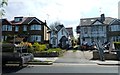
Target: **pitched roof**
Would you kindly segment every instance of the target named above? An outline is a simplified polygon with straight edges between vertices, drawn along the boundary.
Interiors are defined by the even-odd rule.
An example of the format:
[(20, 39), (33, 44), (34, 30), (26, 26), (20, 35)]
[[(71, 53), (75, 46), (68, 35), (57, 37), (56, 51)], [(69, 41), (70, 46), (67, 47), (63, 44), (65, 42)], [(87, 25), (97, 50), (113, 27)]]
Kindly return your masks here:
[(61, 25), (58, 25), (55, 27), (58, 31), (58, 32), (65, 26)]
[(69, 32), (70, 37), (73, 37), (73, 28), (71, 27), (69, 27), (65, 29)]
[[(84, 18), (80, 19), (80, 23), (81, 27), (83, 25), (90, 25), (95, 21), (98, 19), (99, 21), (101, 17), (95, 17), (93, 18)], [(110, 17), (105, 17), (105, 21), (102, 23), (106, 24), (108, 24), (115, 18)]]
[(115, 19), (111, 21), (110, 25), (120, 25), (120, 19)]
[[(40, 22), (43, 23), (45, 23), (35, 17), (21, 17), (20, 18), (22, 18), (22, 20), (17, 22), (14, 21), (16, 20), (11, 21), (12, 24), (27, 24), (34, 19), (35, 19)], [(19, 18), (19, 17), (16, 17), (14, 18)]]
[(18, 24), (16, 25), (21, 24), (27, 19), (27, 17), (23, 17), (21, 21), (17, 22), (16, 23), (15, 19), (11, 21), (10, 22), (14, 25)]
[(0, 24), (4, 24), (7, 23), (11, 24), (11, 22), (10, 22), (6, 19), (0, 19)]
[(101, 23), (101, 24), (105, 24), (103, 22), (98, 19), (97, 19), (94, 21), (93, 22), (91, 25), (95, 24), (97, 21)]

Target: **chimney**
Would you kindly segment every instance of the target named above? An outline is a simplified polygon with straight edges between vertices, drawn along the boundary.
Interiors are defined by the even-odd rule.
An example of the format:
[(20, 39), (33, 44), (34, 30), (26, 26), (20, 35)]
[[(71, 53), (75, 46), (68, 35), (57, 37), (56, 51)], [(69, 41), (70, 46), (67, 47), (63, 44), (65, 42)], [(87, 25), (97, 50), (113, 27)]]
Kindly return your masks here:
[(101, 22), (104, 22), (105, 20), (105, 15), (103, 14), (102, 13), (100, 18)]

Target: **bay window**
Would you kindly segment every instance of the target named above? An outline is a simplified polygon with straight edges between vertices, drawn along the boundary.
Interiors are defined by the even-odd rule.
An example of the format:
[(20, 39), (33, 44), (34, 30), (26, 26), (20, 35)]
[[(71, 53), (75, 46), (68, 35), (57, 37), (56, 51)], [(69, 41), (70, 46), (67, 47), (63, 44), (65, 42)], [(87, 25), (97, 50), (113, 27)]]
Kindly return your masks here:
[(120, 31), (120, 25), (114, 25), (110, 26), (111, 30), (112, 31)]

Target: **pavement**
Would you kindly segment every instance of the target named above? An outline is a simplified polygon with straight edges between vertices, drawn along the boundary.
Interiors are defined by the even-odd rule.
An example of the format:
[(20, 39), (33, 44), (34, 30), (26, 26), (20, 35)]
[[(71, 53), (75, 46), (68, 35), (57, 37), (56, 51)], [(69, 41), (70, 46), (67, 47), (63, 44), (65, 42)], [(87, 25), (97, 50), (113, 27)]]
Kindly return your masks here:
[(35, 57), (34, 60), (44, 62), (44, 61), (48, 61), (55, 62), (56, 59), (57, 61), (58, 57)]
[(98, 60), (94, 60), (96, 61), (92, 61), (99, 65), (120, 65), (120, 61), (110, 60), (102, 61)]

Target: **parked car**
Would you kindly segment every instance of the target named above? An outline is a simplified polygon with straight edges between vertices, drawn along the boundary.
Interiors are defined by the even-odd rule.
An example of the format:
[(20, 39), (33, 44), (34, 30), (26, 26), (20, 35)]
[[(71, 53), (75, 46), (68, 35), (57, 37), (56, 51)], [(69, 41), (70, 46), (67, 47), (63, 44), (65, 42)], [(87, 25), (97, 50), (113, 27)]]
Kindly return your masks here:
[(90, 50), (96, 50), (97, 49), (96, 45), (91, 45), (85, 44), (87, 45), (81, 45), (80, 49), (83, 51)]

